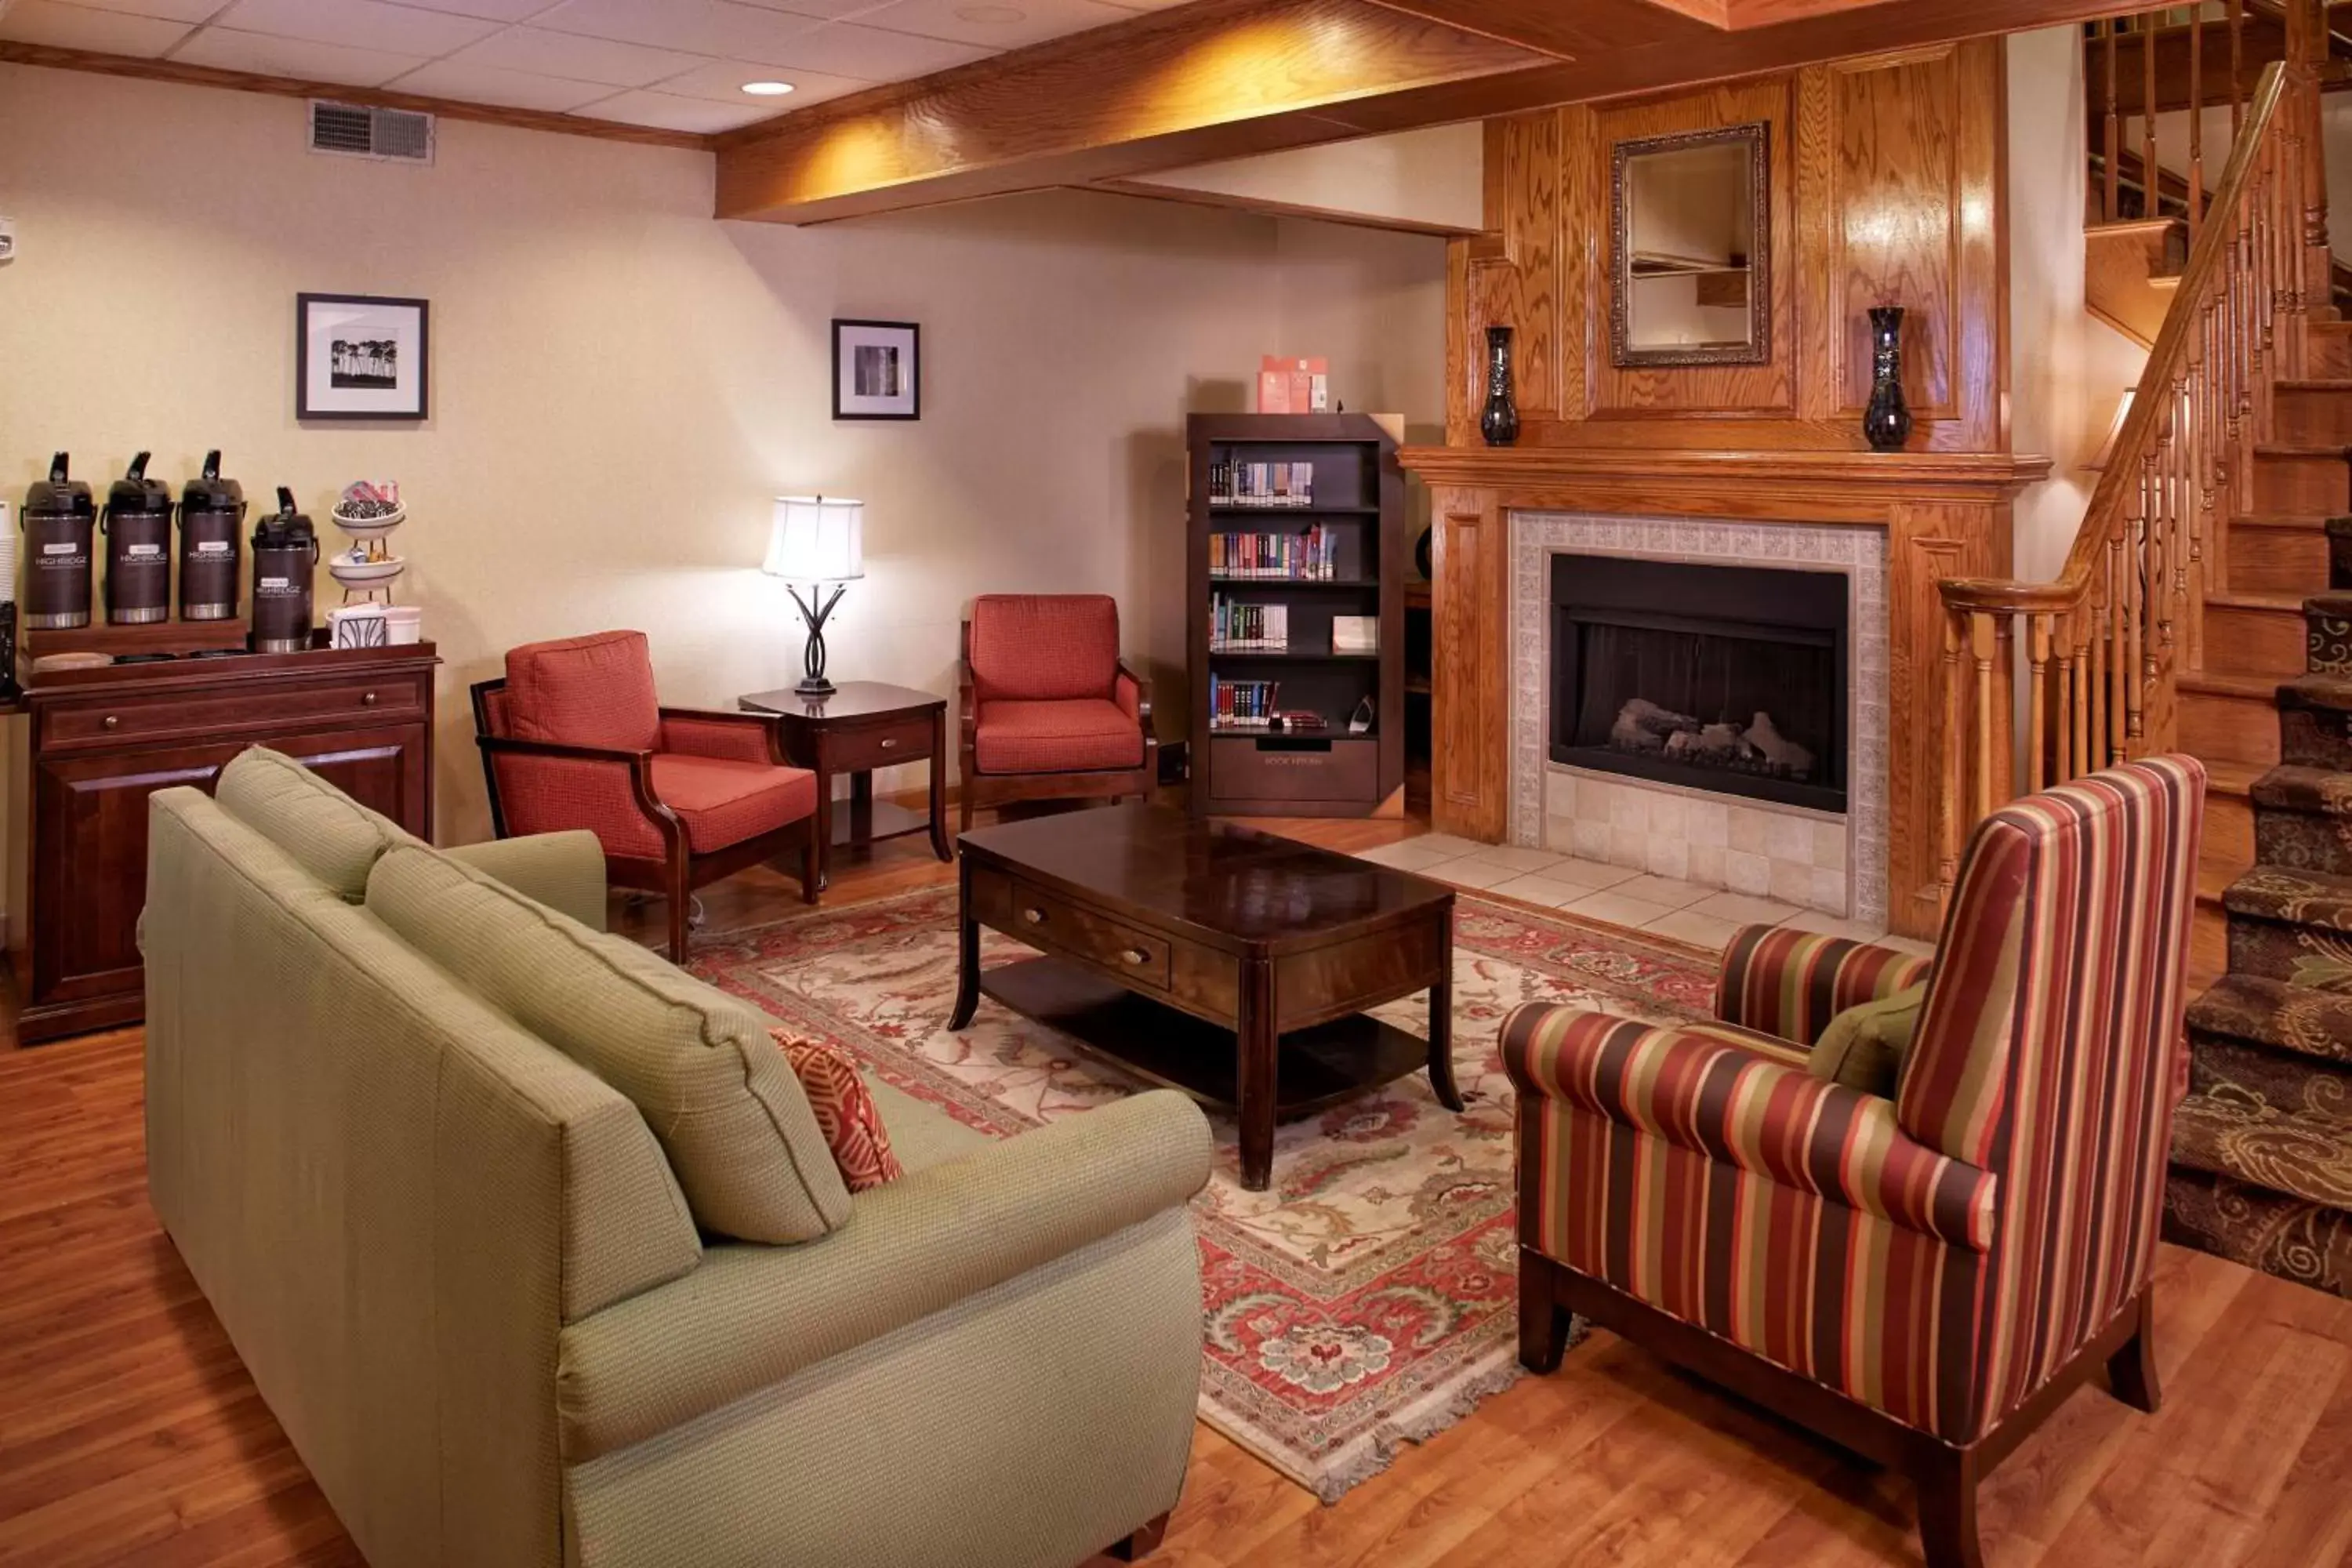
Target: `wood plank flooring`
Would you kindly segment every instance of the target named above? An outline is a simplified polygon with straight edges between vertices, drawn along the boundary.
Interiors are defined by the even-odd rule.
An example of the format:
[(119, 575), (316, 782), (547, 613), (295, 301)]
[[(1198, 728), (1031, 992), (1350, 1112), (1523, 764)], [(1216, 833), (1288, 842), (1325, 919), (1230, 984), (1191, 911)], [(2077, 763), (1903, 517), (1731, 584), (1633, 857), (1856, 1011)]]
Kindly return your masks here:
[[(350, 1565), (361, 1560), (277, 1427), (147, 1205), (142, 1180), (140, 1033), (129, 1029), (26, 1050), (0, 1049), (0, 1565)], [(1154, 1563), (1167, 1568), (1622, 1564), (1680, 1568), (1843, 1568), (1919, 1562), (1906, 1488), (1614, 1339), (1596, 1333), (1552, 1377), (1525, 1380), (1328, 1509), (1220, 1436), (1200, 1427), (1184, 1501)], [(2334, 1564), (2352, 1558), (2352, 1305), (2197, 1254), (2166, 1248), (2158, 1270), (2158, 1346), (2166, 1407), (2148, 1418), (2086, 1388), (1998, 1472), (1983, 1494), (1987, 1556), (1995, 1568)], [(941, 884), (952, 876), (914, 840), (835, 868), (832, 903)], [(777, 919), (799, 908), (791, 879), (757, 871), (705, 893), (712, 930)], [(1414, 831), (1403, 823), (1313, 823), (1285, 829), (1335, 847), (1363, 848)], [(657, 909), (616, 915), (650, 936)]]

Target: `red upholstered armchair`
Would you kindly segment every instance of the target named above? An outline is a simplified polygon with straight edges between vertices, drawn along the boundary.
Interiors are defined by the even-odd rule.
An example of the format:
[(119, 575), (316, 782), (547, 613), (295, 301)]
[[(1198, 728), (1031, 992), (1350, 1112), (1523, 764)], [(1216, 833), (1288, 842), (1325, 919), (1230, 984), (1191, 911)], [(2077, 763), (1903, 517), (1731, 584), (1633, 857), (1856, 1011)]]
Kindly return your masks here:
[(659, 893), (668, 899), (668, 957), (684, 962), (692, 889), (795, 850), (804, 900), (816, 902), (816, 804), (814, 774), (784, 764), (772, 724), (757, 715), (661, 708), (656, 701), (647, 641), (641, 632), (618, 631), (519, 647), (507, 654), (507, 679), (475, 684), (472, 696), (495, 832), (500, 837), (585, 828), (597, 834), (605, 853), (611, 884)]
[(963, 626), (958, 694), (961, 828), (971, 828), (975, 809), (1024, 799), (1149, 796), (1156, 782), (1158, 742), (1152, 728), (1150, 684), (1120, 658), (1117, 603), (1108, 595), (982, 595)]
[[(1505, 1023), (1502, 1055), (1517, 1093), (1521, 1361), (1540, 1373), (1559, 1365), (1568, 1313), (1581, 1314), (1914, 1479), (1927, 1560), (1935, 1568), (1978, 1568), (1975, 1484), (2078, 1384), (2105, 1367), (2116, 1394), (2147, 1411), (2157, 1407), (2150, 1282), (2173, 1114), (2184, 1085), (2183, 988), (2206, 779), (2193, 759), (2160, 756), (2015, 802), (1985, 821), (1972, 838), (1933, 966), (1892, 950), (1780, 929), (1749, 928), (1727, 950), (1714, 1025), (1660, 1027), (1559, 1005), (1523, 1006)], [(1838, 1013), (1926, 981), (1916, 1032), (1885, 1097), (1823, 1076), (1839, 1048), (1822, 1038)]]

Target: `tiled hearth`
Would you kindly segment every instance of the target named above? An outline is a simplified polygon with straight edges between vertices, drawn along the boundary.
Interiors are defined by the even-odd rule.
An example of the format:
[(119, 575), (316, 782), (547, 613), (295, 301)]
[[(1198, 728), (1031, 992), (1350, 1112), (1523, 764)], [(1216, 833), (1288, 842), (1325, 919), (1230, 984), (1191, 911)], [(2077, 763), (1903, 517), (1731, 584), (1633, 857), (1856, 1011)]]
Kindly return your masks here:
[[(1868, 527), (1608, 517), (1539, 511), (1512, 512), (1511, 847), (1621, 875), (1603, 884), (1580, 870), (1591, 890), (1658, 904), (1666, 887), (1696, 886), (1703, 896), (1629, 924), (1640, 925), (1703, 907), (1709, 892), (1819, 913), (1864, 934), (1884, 929), (1886, 918), (1888, 703), (1885, 531)], [(1850, 582), (1848, 658), (1853, 690), (1847, 715), (1848, 810), (1837, 814), (1559, 764), (1549, 756), (1551, 560), (1563, 553), (1782, 568), (1843, 574)], [(1624, 889), (1637, 878), (1647, 879), (1652, 900)]]

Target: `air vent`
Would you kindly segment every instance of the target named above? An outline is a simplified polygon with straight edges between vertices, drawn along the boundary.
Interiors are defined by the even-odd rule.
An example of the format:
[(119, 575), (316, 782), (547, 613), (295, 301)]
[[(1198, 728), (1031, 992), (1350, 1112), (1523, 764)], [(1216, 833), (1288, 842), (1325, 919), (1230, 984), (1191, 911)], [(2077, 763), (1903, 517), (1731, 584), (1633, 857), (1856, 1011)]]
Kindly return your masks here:
[(431, 115), (406, 110), (312, 100), (310, 145), (311, 152), (431, 163), (434, 153), (434, 119)]

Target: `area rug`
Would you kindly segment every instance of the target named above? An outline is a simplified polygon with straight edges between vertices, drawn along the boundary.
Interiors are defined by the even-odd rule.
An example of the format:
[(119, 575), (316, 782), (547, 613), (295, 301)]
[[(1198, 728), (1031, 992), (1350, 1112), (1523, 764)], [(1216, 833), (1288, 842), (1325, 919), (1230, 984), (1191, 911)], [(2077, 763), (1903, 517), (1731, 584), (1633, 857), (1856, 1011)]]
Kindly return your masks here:
[[(1239, 1186), (1235, 1126), (1213, 1115), (1217, 1148), (1211, 1183), (1195, 1202), (1202, 1259), (1207, 1352), (1199, 1412), (1209, 1424), (1328, 1502), (1385, 1467), (1400, 1444), (1435, 1435), (1517, 1379), (1512, 1094), (1496, 1047), (1500, 1021), (1523, 1000), (1559, 1001), (1660, 1020), (1705, 1015), (1711, 1001), (1715, 960), (1697, 950), (1465, 896), (1456, 907), (1454, 1050), (1465, 1113), (1445, 1112), (1421, 1073), (1309, 1120), (1277, 1129), (1272, 1186), (1259, 1194)], [(885, 1080), (994, 1135), (1007, 1135), (1121, 1098), (1144, 1086), (1061, 1035), (985, 999), (968, 1030), (945, 1029), (956, 989), (955, 893), (942, 888), (701, 940), (691, 967), (796, 1027), (840, 1041)], [(1381, 1009), (1387, 1021), (1425, 1038), (1425, 998)], [(988, 931), (982, 958), (989, 965), (1032, 955), (1032, 950)]]

